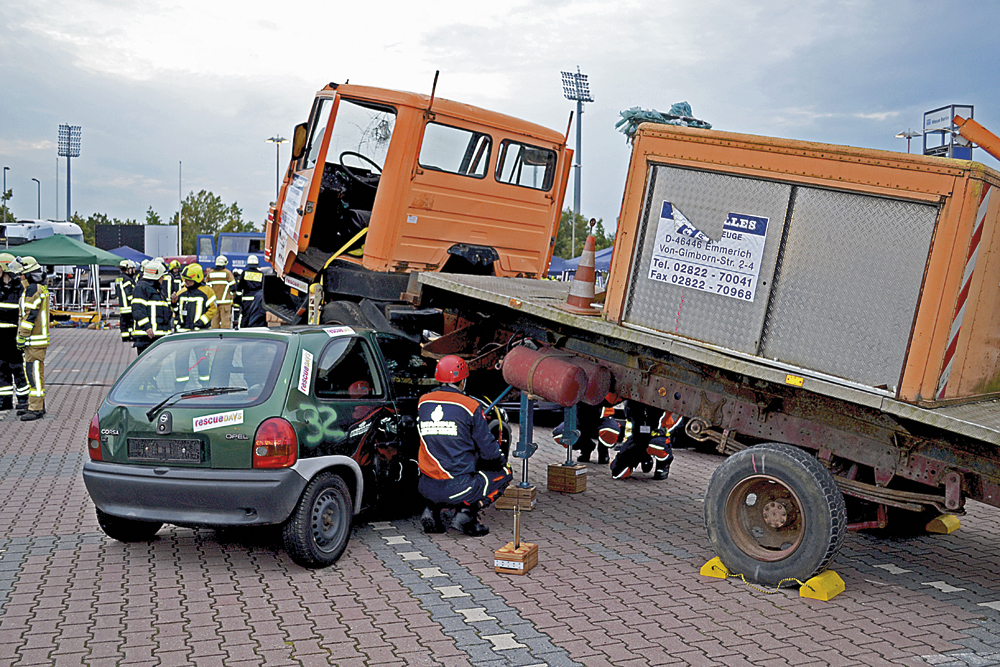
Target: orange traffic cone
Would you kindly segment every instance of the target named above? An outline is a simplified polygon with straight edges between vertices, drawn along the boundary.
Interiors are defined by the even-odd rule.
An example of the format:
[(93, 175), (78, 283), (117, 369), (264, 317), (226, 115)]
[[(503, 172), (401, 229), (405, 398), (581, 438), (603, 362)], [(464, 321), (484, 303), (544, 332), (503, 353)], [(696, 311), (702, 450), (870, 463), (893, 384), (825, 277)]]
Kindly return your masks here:
[(566, 302), (558, 307), (574, 314), (585, 315), (599, 315), (600, 311), (591, 305), (595, 299), (595, 237), (591, 235), (587, 238)]

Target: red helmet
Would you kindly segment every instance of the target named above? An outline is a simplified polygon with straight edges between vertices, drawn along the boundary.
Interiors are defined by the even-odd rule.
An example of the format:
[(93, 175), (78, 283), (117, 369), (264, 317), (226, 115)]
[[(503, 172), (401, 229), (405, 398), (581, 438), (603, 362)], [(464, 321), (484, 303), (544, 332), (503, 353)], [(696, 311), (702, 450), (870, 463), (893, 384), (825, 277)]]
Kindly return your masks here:
[(443, 383), (458, 383), (469, 376), (469, 371), (467, 363), (461, 358), (455, 355), (448, 355), (440, 359), (436, 367), (435, 376), (436, 380)]

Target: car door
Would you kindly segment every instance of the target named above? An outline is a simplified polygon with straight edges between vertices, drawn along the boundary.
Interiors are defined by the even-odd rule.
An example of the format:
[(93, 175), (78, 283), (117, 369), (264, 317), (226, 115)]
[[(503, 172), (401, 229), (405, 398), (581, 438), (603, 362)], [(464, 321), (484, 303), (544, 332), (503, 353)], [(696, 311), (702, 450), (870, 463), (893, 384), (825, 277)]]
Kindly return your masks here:
[(434, 378), (434, 362), (422, 356), (420, 345), (400, 336), (389, 333), (380, 332), (375, 335), (383, 359), (390, 386), (390, 391), (398, 417), (398, 436), (401, 452), (411, 458), (415, 458), (419, 443), (416, 427), (417, 404), (421, 396), (434, 388), (439, 384)]

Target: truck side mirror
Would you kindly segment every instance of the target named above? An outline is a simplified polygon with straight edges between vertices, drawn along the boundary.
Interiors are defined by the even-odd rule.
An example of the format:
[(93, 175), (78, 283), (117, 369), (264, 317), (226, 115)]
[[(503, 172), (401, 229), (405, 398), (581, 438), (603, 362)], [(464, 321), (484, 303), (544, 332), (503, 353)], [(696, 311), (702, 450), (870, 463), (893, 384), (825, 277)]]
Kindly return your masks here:
[(302, 123), (295, 126), (293, 134), (292, 157), (293, 160), (297, 160), (301, 158), (305, 150), (307, 139), (307, 123)]

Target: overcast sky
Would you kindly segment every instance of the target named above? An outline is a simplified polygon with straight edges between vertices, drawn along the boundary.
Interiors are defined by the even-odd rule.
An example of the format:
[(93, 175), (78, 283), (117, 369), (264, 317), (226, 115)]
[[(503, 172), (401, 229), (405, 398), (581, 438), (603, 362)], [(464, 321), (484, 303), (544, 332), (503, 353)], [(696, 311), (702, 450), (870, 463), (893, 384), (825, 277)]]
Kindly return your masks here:
[[(264, 141), (277, 133), (290, 138), (293, 126), (306, 119), (314, 93), (328, 82), (345, 82), (429, 93), (435, 70), (442, 70), (436, 95), (511, 114), (564, 132), (573, 103), (563, 98), (559, 71), (579, 69), (589, 77), (594, 99), (584, 112), (582, 213), (614, 225), (620, 206), (630, 147), (614, 126), (620, 111), (635, 106), (666, 111), (674, 101), (689, 101), (695, 115), (722, 130), (903, 151), (907, 141), (893, 137), (907, 128), (920, 129), (924, 111), (953, 103), (975, 105), (975, 118), (1000, 135), (1000, 98), (995, 31), (1000, 22), (1000, 2), (872, 0), (723, 1), (619, 0), (615, 2), (529, 1), (346, 2), (339, 0), (281, 3), (246, 0), (31, 0), (0, 3), (0, 159), (14, 194), (10, 208), (19, 219), (36, 217), (36, 177), (41, 183), (41, 216), (56, 218), (57, 134), (59, 123), (82, 125), (82, 155), (72, 161), (72, 210), (142, 220), (149, 206), (166, 219), (177, 211), (180, 161), (182, 195), (205, 189), (241, 206), (247, 219), (262, 223), (275, 189), (275, 146)], [(58, 165), (58, 216), (66, 214), (66, 163)], [(976, 149), (976, 159), (998, 169), (998, 162)], [(281, 146), (282, 170), (288, 165), (288, 143)], [(912, 151), (923, 150), (918, 137)]]

